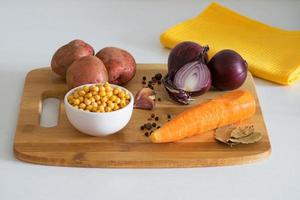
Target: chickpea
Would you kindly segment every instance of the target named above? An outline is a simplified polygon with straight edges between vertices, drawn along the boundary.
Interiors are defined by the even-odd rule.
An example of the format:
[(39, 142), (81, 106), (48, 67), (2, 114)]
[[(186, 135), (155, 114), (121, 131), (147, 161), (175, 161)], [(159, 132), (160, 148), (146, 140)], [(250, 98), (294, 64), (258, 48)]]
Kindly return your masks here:
[(100, 101), (96, 101), (97, 104), (100, 105), (103, 103), (99, 100)]
[(93, 89), (94, 92), (99, 92), (99, 87), (97, 86), (96, 85)]
[(114, 95), (113, 95), (108, 99), (113, 102), (115, 101), (117, 97)]
[(107, 104), (106, 102), (102, 102), (101, 104), (104, 108), (105, 106), (106, 108)]
[(98, 111), (97, 107), (93, 107), (92, 110), (92, 112), (97, 112)]
[(79, 90), (78, 94), (80, 95), (78, 96), (85, 96), (86, 92), (83, 90)]
[(93, 107), (92, 105), (88, 105), (86, 108), (86, 110), (87, 110), (91, 111)]
[(81, 109), (85, 109), (86, 108), (86, 104), (82, 103), (81, 102), (79, 106)]
[(69, 104), (73, 105), (73, 100), (68, 100)]
[(101, 105), (98, 107), (98, 109), (100, 112), (104, 112), (105, 111), (105, 107)]
[(118, 105), (116, 104), (115, 103), (113, 110), (117, 110), (120, 109)]
[(117, 96), (114, 102), (117, 104), (119, 104), (121, 101), (122, 100), (118, 97)]
[(107, 104), (107, 106), (111, 108), (112, 110), (114, 107), (114, 103), (112, 101), (108, 101)]
[(105, 92), (105, 88), (102, 84), (100, 87), (99, 85), (99, 91), (101, 92)]
[(105, 107), (105, 112), (111, 112), (112, 109), (109, 107)]
[(117, 95), (121, 98), (124, 98), (125, 97), (125, 93), (122, 91)]
[(92, 102), (91, 106), (92, 105), (94, 107), (98, 107), (98, 104), (96, 102)]
[(125, 99), (128, 99), (126, 100), (130, 99), (130, 95), (128, 94), (126, 94), (125, 97)]
[(79, 95), (77, 91), (73, 94), (73, 97), (77, 99), (78, 97), (79, 99)]
[(92, 103), (91, 100), (87, 99), (85, 99), (84, 102), (86, 105), (90, 105)]
[(79, 108), (77, 104), (76, 106), (74, 106), (77, 110)]
[(106, 97), (104, 97), (100, 100), (103, 102), (107, 102), (108, 101), (108, 97), (104, 96)]
[(118, 105), (121, 107), (119, 108), (122, 108), (126, 106), (127, 105), (122, 104)]
[(90, 85), (92, 86), (89, 86), (89, 90), (92, 91), (93, 91), (95, 86), (94, 85)]
[(126, 105), (126, 104), (125, 100), (122, 100), (120, 104), (121, 108), (125, 107)]
[(92, 93), (88, 92), (90, 93), (88, 93), (84, 96), (87, 98), (91, 98), (93, 96)]
[(113, 93), (112, 91), (108, 91), (107, 93), (106, 91), (106, 96), (109, 97), (110, 97), (114, 94)]
[(84, 97), (81, 96), (78, 98), (80, 102), (83, 102), (84, 101)]
[(80, 104), (80, 100), (78, 99), (74, 99), (73, 102), (74, 105), (79, 105)]
[(102, 97), (106, 96), (106, 92), (104, 91), (100, 91), (100, 96)]
[(105, 91), (108, 92), (112, 90), (112, 89), (109, 84), (104, 86), (105, 87)]
[(125, 99), (121, 99), (120, 105), (121, 104), (126, 104), (126, 100)]
[(69, 95), (67, 99), (70, 101), (72, 101), (74, 97), (73, 97), (72, 93), (71, 95)]
[(95, 100), (98, 101), (102, 98), (100, 97), (98, 94), (94, 96)]
[(89, 87), (88, 86), (84, 86), (83, 89), (86, 93), (89, 92)]
[(95, 102), (96, 101), (94, 97), (91, 97), (90, 100), (91, 102)]
[(118, 88), (114, 88), (113, 93), (113, 94), (117, 95), (120, 91), (120, 89)]

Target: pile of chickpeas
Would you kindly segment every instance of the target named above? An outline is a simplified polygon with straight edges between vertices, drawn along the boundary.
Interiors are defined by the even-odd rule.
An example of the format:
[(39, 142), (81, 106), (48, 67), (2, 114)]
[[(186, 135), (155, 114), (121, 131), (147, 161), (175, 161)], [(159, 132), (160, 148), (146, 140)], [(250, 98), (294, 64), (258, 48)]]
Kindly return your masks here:
[(130, 96), (127, 91), (124, 90), (119, 87), (113, 87), (107, 82), (103, 85), (97, 84), (89, 86), (84, 86), (77, 89), (67, 97), (69, 103), (76, 108), (84, 111), (93, 112), (110, 112), (115, 111), (124, 107), (129, 104), (130, 100)]

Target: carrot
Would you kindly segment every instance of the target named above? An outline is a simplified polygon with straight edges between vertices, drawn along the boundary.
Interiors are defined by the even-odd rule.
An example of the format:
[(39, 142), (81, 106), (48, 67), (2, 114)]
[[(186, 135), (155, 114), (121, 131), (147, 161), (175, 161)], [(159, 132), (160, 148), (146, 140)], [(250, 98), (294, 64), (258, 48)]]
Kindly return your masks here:
[(180, 114), (170, 121), (165, 124), (159, 129), (156, 130), (151, 134), (150, 139), (153, 143), (159, 143), (172, 142), (180, 140), (184, 138), (189, 137), (209, 131), (223, 126), (238, 122), (247, 118), (251, 117), (255, 112), (256, 107), (254, 98), (250, 92), (243, 90), (237, 90), (223, 95), (216, 98), (200, 104), (188, 109)]

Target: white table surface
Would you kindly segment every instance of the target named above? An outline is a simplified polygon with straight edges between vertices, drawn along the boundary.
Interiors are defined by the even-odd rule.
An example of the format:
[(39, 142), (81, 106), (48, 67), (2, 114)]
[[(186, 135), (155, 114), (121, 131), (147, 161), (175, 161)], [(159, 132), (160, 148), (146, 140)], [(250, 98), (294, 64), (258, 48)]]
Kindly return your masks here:
[[(99, 169), (56, 167), (44, 166), (29, 164), (16, 160), (13, 155), (12, 146), (25, 74), (30, 70), (42, 66), (48, 66), (53, 53), (58, 47), (75, 38), (80, 38), (92, 44), (96, 50), (108, 45), (121, 47), (129, 50), (139, 63), (165, 63), (169, 52), (160, 45), (159, 36), (165, 29), (176, 23), (196, 15), (209, 4), (209, 1), (173, 0), (131, 0), (123, 1), (119, 0), (69, 1), (50, 1), (46, 2), (29, 0), (25, 1), (0, 1), (0, 84), (1, 88), (0, 109), (0, 200), (68, 199), (162, 199), (300, 199), (300, 98), (300, 82), (288, 87), (280, 86), (259, 79), (255, 79), (260, 100), (272, 146), (272, 156), (266, 160), (252, 164), (238, 166), (184, 169)], [(300, 30), (300, 1), (231, 1), (220, 1), (220, 2), (244, 14), (268, 24), (288, 29)]]

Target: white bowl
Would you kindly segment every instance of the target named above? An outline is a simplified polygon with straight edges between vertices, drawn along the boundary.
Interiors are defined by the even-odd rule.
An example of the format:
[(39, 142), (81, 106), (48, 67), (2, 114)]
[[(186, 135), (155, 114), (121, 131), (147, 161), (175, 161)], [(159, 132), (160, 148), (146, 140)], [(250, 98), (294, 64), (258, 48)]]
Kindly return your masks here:
[(64, 98), (65, 109), (66, 111), (67, 117), (71, 124), (78, 130), (86, 134), (94, 136), (104, 136), (112, 134), (117, 132), (126, 126), (130, 119), (132, 114), (134, 98), (131, 92), (124, 88), (116, 85), (110, 84), (113, 88), (118, 87), (128, 92), (130, 96), (130, 100), (129, 104), (122, 108), (118, 110), (110, 112), (99, 113), (83, 111), (76, 108), (69, 104), (67, 97), (75, 90), (84, 86), (90, 86), (96, 84), (86, 84), (72, 89), (68, 91)]

